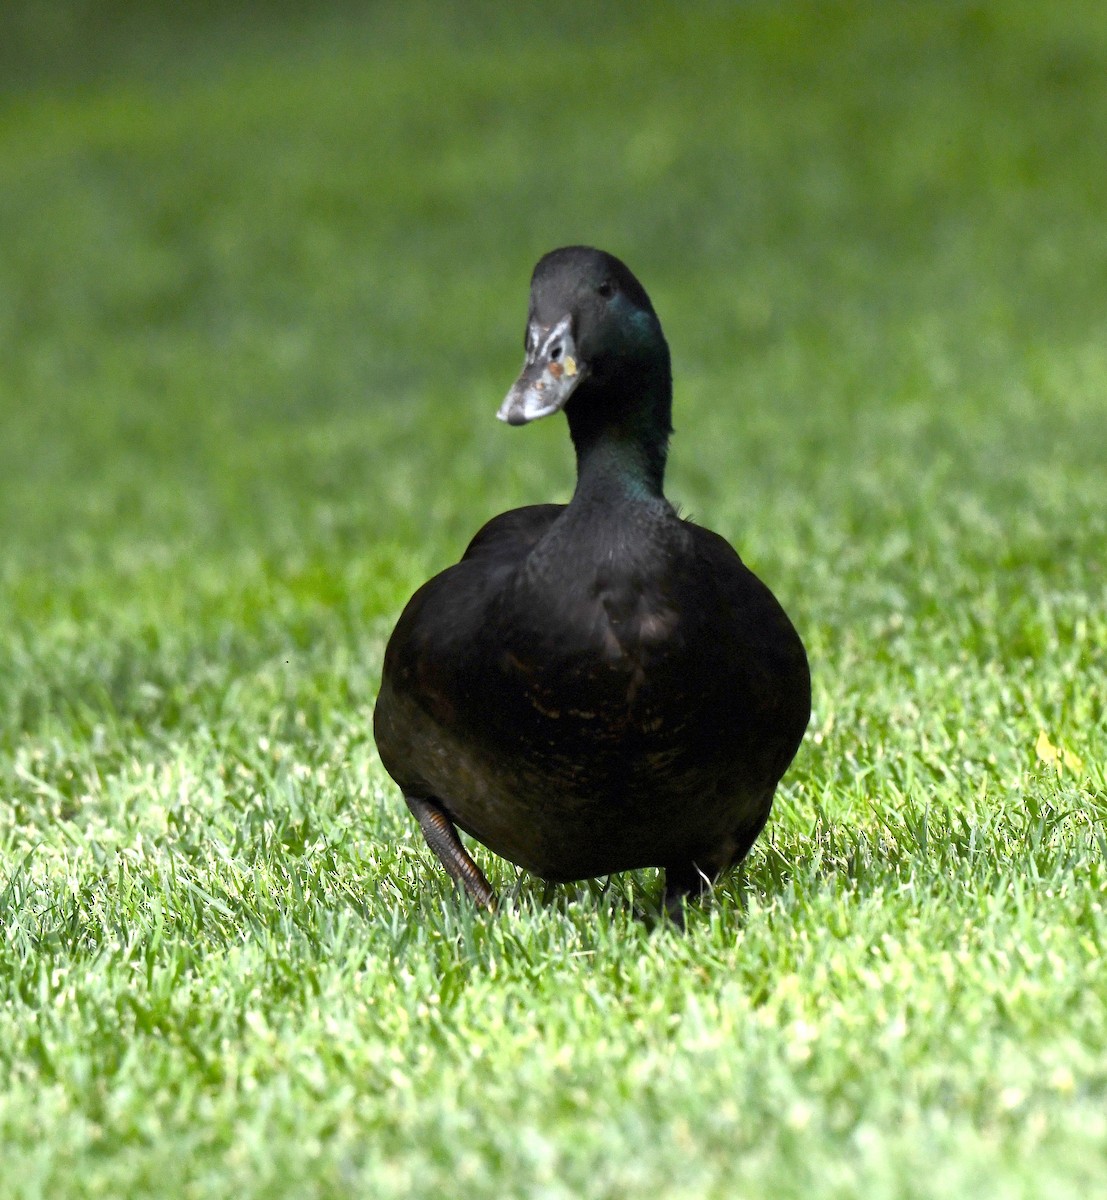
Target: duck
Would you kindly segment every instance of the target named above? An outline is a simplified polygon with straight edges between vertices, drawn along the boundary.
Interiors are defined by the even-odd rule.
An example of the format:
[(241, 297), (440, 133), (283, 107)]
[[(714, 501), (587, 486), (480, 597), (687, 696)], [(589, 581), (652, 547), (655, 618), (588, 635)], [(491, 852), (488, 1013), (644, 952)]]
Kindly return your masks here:
[(795, 756), (810, 720), (811, 682), (805, 646), (779, 602), (722, 536), (681, 516), (663, 494), (673, 396), (670, 350), (648, 293), (629, 268), (612, 254), (587, 246), (565, 246), (543, 255), (531, 274), (523, 369), (496, 414), (512, 427), (564, 412), (576, 458), (576, 485), (568, 504), (540, 503), (503, 512), (479, 529), (459, 561), (424, 583), (408, 601), (387, 643), (373, 724), (380, 759), (445, 872), (481, 907), (496, 908), (497, 896), (458, 832), (551, 884), (579, 881), (650, 867), (664, 871), (662, 905), (675, 919), (723, 873), (743, 860), (767, 822), (776, 787)]

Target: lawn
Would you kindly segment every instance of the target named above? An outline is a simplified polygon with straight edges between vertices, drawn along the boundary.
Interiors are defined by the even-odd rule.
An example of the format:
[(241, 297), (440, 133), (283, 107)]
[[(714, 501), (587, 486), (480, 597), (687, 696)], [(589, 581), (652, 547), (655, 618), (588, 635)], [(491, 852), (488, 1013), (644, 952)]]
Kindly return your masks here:
[[(546, 5), (107, 5), (9, 4), (0, 37), (0, 1198), (489, 1197), (1072, 1198), (1107, 1195), (1107, 15), (1097, 3)], [(545, 249), (581, 240), (623, 256), (650, 290), (672, 345), (677, 393), (669, 497), (732, 541), (787, 606), (811, 653), (815, 715), (762, 840), (679, 931), (637, 919), (659, 893), (652, 871), (550, 890), (483, 852), (481, 864), (508, 902), (495, 918), (476, 912), (445, 883), (375, 754), (370, 721), (385, 639), (406, 597), (496, 511), (570, 495), (573, 461), (561, 418), (516, 431), (493, 416), (520, 363), (529, 268)]]

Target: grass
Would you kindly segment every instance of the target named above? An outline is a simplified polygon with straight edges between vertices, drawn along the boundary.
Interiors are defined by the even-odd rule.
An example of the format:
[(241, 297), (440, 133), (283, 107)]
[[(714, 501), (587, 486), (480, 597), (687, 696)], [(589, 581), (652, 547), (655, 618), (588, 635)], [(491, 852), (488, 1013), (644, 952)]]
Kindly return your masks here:
[[(778, 5), (497, 8), (210, 6), (11, 5), (0, 35), (0, 980), (0, 1197), (497, 1196), (1090, 1197), (1107, 1177), (1106, 494), (1107, 187), (1107, 21), (1096, 4)], [(732, 540), (783, 600), (809, 645), (815, 680), (814, 722), (758, 847), (679, 933), (635, 921), (635, 898), (657, 894), (651, 872), (545, 891), (485, 853), (481, 864), (514, 902), (494, 920), (476, 914), (442, 882), (374, 753), (369, 724), (384, 640), (406, 596), (497, 510), (568, 495), (572, 462), (560, 422), (508, 431), (491, 418), (519, 362), (528, 268), (544, 249), (582, 239), (623, 255), (650, 288), (673, 346), (678, 398), (670, 496)]]

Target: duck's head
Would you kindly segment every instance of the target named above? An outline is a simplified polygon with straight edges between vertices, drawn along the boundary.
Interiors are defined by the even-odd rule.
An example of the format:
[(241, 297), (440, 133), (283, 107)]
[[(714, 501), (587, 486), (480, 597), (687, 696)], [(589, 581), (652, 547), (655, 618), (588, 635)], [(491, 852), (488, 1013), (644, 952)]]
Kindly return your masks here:
[(498, 411), (499, 419), (517, 426), (568, 408), (570, 423), (622, 419), (630, 406), (651, 400), (663, 410), (655, 413), (667, 438), (671, 389), (669, 350), (647, 292), (627, 267), (616, 257), (591, 247), (573, 246), (550, 251), (537, 264), (532, 275), (525, 343), (526, 356), (523, 370)]

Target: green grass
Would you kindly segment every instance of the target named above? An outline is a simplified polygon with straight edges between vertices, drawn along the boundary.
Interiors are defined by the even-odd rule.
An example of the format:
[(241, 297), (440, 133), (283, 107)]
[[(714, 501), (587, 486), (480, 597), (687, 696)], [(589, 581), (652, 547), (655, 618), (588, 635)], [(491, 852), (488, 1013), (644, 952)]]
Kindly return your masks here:
[[(615, 5), (393, 9), (189, 5), (171, 12), (75, 3), (9, 6), (0, 34), (0, 1197), (856, 1197), (1089, 1197), (1107, 1180), (1107, 482), (1107, 20), (1097, 4), (997, 3)], [(677, 390), (670, 496), (732, 541), (782, 599), (810, 646), (815, 694), (813, 725), (751, 860), (677, 931), (645, 929), (632, 910), (658, 892), (650, 871), (551, 892), (484, 853), (481, 864), (512, 901), (495, 919), (476, 914), (445, 885), (375, 755), (369, 725), (384, 640), (407, 595), (496, 511), (569, 494), (572, 461), (561, 421), (515, 432), (492, 417), (519, 363), (528, 270), (541, 251), (579, 239), (619, 252), (649, 287), (672, 343)], [(1070, 753), (1060, 772), (1036, 752), (1041, 733)]]

